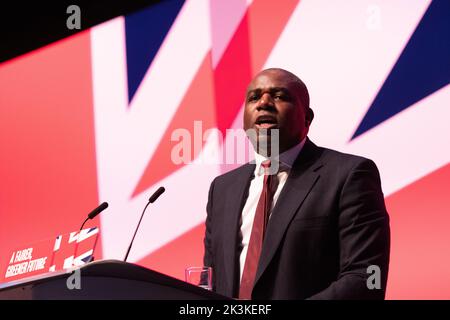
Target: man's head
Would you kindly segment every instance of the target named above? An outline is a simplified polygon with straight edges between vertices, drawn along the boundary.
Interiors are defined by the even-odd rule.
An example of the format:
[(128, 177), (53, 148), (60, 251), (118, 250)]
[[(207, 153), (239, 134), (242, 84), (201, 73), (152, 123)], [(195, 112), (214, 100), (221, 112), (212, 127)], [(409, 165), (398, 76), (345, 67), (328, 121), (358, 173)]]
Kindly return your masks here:
[[(266, 129), (270, 132), (271, 129), (279, 129), (279, 152), (281, 153), (300, 143), (307, 134), (314, 116), (313, 112), (309, 107), (309, 96), (308, 91), (305, 85), (297, 76), (286, 70), (275, 68), (271, 68), (262, 71), (256, 75), (247, 88), (244, 115), (244, 130), (255, 129), (258, 136), (258, 142), (262, 139), (269, 139), (268, 143), (270, 144), (270, 137), (259, 132), (264, 133), (262, 129)], [(256, 141), (251, 141), (256, 147)]]

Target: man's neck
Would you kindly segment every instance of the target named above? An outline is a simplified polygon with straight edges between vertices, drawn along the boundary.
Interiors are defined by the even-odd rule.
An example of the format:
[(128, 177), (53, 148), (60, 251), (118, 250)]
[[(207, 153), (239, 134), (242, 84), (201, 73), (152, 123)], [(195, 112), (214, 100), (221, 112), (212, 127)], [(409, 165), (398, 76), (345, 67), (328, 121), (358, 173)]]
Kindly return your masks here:
[(258, 165), (265, 160), (269, 159), (274, 160), (280, 161), (286, 164), (291, 167), (304, 145), (306, 143), (307, 137), (305, 136), (302, 140), (297, 143), (298, 144), (293, 145), (288, 149), (275, 155), (268, 157), (263, 154), (259, 154), (255, 152), (255, 161)]

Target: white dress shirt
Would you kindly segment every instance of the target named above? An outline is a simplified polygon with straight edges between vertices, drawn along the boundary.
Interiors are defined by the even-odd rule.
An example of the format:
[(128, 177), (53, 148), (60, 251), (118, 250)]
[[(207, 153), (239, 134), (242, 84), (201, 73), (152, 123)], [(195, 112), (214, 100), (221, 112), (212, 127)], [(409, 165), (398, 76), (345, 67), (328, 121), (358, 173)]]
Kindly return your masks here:
[[(250, 184), (248, 196), (241, 215), (241, 228), (240, 228), (242, 243), (241, 243), (240, 266), (240, 280), (242, 277), (243, 271), (249, 243), (254, 219), (258, 202), (263, 188), (264, 175), (264, 171), (261, 167), (261, 163), (268, 159), (259, 154), (255, 153), (255, 160), (256, 166), (253, 179)], [(306, 136), (300, 143), (279, 155), (275, 160), (271, 159), (273, 161), (279, 160), (279, 171), (277, 175), (277, 179), (274, 179), (272, 186), (277, 191), (275, 191), (269, 215), (269, 220), (272, 211), (285, 184), (293, 164), (304, 145), (306, 140)]]

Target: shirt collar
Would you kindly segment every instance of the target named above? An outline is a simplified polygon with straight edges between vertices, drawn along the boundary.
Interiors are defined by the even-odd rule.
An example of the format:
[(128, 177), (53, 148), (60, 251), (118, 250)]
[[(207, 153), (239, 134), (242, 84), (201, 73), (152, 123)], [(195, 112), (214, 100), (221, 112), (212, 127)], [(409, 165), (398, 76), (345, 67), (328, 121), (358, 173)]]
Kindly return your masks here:
[[(280, 166), (280, 170), (290, 170), (292, 167), (294, 162), (298, 156), (304, 145), (306, 141), (306, 136), (301, 142), (279, 155), (274, 158), (270, 158), (271, 161), (278, 160)], [(255, 171), (255, 175), (262, 175), (265, 170), (261, 170), (261, 163), (269, 158), (263, 156), (255, 152), (255, 160), (256, 166)]]

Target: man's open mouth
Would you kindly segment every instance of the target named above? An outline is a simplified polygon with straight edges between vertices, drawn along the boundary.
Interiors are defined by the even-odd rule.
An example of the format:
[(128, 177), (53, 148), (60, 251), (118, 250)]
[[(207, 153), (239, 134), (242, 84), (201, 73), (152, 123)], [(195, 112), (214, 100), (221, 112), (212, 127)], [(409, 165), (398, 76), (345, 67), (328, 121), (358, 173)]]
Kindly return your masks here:
[(255, 127), (258, 129), (272, 129), (277, 127), (277, 120), (274, 116), (268, 115), (264, 115), (257, 117), (257, 118), (255, 122)]

